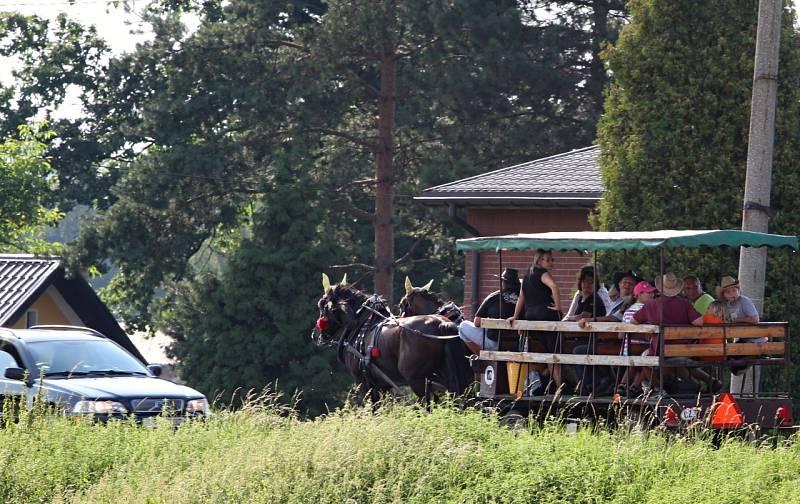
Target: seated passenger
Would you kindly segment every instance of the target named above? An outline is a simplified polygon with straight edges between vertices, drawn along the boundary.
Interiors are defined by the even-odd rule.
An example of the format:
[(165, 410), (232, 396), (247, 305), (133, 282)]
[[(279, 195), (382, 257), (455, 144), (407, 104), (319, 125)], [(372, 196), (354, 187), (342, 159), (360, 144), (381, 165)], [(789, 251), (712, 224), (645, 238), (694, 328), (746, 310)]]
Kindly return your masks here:
[(683, 278), (683, 295), (692, 303), (694, 307), (699, 313), (704, 314), (707, 312), (708, 305), (714, 301), (714, 298), (703, 290), (700, 280), (695, 275), (690, 275)]
[(717, 325), (727, 323), (731, 321), (730, 314), (725, 303), (718, 300), (715, 300), (709, 304), (704, 315), (704, 325)]
[(483, 349), (490, 350), (498, 350), (500, 330), (488, 329), (484, 338), (484, 330), (480, 328), (481, 324), (481, 318), (505, 319), (513, 314), (518, 300), (520, 285), (517, 269), (511, 268), (505, 268), (500, 276), (502, 290), (495, 291), (485, 298), (476, 312), (474, 322), (465, 321), (460, 324), (458, 329), (460, 337), (471, 351), (477, 354)]
[[(635, 313), (639, 311), (645, 304), (653, 298), (657, 290), (653, 285), (646, 281), (641, 281), (634, 286), (635, 302), (625, 309), (622, 315), (622, 321), (625, 323), (630, 323)], [(650, 342), (636, 333), (625, 333), (622, 346), (620, 351), (620, 355), (625, 356), (629, 356), (629, 349), (632, 344), (646, 344)], [(617, 388), (617, 392), (622, 394), (626, 393), (629, 377), (635, 376), (640, 370), (633, 366), (629, 366), (621, 378)], [(631, 388), (631, 392), (637, 395), (642, 391), (636, 386)]]
[[(734, 323), (759, 324), (760, 320), (759, 315), (751, 299), (741, 295), (739, 281), (729, 276), (724, 276), (715, 291), (719, 300), (725, 304), (730, 316), (730, 321)], [(732, 368), (730, 388), (731, 393), (757, 392), (760, 385), (760, 366), (736, 366)], [(767, 338), (748, 339), (748, 341), (754, 343), (766, 342)], [(735, 338), (734, 342), (739, 341)]]
[[(704, 325), (720, 325), (725, 323), (731, 319), (725, 304), (719, 301), (714, 301), (709, 304), (703, 317), (704, 321)], [(698, 341), (702, 344), (723, 344), (723, 338), (709, 338)], [(699, 357), (698, 360), (707, 361), (719, 361), (724, 359), (724, 356), (713, 356), (711, 357)]]
[[(697, 312), (690, 302), (678, 296), (682, 289), (682, 283), (674, 273), (667, 273), (656, 279), (656, 287), (661, 295), (647, 303), (632, 316), (631, 323), (635, 324), (670, 325), (685, 325), (703, 326), (703, 315)], [(659, 335), (653, 335), (650, 339), (650, 346), (642, 355), (657, 356), (659, 351)], [(651, 368), (647, 368), (634, 379), (634, 385), (639, 385), (648, 374), (652, 384), (656, 375)], [(655, 387), (661, 384), (654, 383)]]
[(614, 274), (614, 279), (612, 289), (609, 293), (612, 304), (607, 313), (612, 313), (623, 303), (628, 299), (635, 295), (633, 291), (635, 286), (640, 280), (634, 271), (627, 271), (625, 272), (618, 272)]
[[(624, 320), (626, 312), (630, 318), (651, 296), (656, 289), (646, 282), (641, 282), (632, 291), (637, 294), (637, 298), (627, 296), (615, 304), (615, 310), (606, 315), (598, 316), (583, 316), (578, 321), (579, 327), (585, 328), (588, 322), (619, 322)], [(600, 395), (610, 392), (613, 386), (613, 379), (610, 368), (606, 366), (599, 366), (592, 370), (592, 367), (582, 366), (575, 366), (576, 379), (581, 385), (581, 394), (588, 394), (593, 390), (595, 394)], [(591, 344), (576, 346), (572, 353), (586, 355), (596, 353)], [(635, 309), (631, 310), (637, 301), (641, 301)], [(623, 348), (626, 347), (627, 340), (623, 340)], [(591, 387), (596, 380), (598, 386)]]
[(729, 276), (724, 276), (716, 290), (717, 295), (720, 300), (726, 303), (730, 316), (731, 322), (738, 323), (758, 324), (760, 320), (758, 313), (751, 299), (741, 294), (739, 281)]
[(577, 283), (577, 290), (566, 316), (562, 319), (565, 321), (577, 321), (582, 318), (607, 315), (606, 302), (602, 299), (607, 296), (601, 294), (601, 287), (599, 281), (592, 266), (584, 266), (580, 271)]

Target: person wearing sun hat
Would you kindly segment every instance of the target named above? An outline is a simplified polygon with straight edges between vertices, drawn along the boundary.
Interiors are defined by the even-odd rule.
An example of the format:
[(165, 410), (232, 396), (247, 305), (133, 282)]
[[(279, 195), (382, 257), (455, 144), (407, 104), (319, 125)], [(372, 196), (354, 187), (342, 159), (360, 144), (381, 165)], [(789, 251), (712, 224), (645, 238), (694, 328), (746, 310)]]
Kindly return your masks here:
[[(758, 324), (760, 320), (758, 313), (751, 299), (741, 294), (740, 286), (738, 280), (730, 276), (723, 276), (720, 281), (720, 285), (715, 288), (715, 292), (718, 298), (727, 307), (730, 319), (734, 323)], [(752, 393), (758, 393), (760, 386), (760, 366), (744, 366), (740, 367), (732, 367), (730, 390), (733, 394)], [(764, 342), (768, 340), (759, 338), (747, 340), (754, 343)]]
[(719, 300), (726, 303), (730, 316), (732, 322), (739, 323), (758, 324), (760, 321), (759, 315), (751, 299), (741, 294), (739, 281), (730, 276), (723, 276), (720, 281), (720, 285), (716, 287), (715, 291)]
[[(655, 288), (660, 292), (661, 296), (649, 301), (638, 311), (632, 316), (631, 323), (660, 325), (661, 324), (689, 324), (697, 326), (703, 326), (703, 315), (698, 312), (688, 300), (678, 296), (683, 287), (682, 282), (675, 274), (670, 272), (655, 280)], [(654, 336), (651, 340), (650, 356), (658, 355), (658, 337)]]
[[(642, 308), (633, 315), (631, 322), (636, 324), (671, 325), (690, 324), (696, 326), (703, 326), (703, 317), (687, 299), (678, 296), (683, 288), (683, 282), (675, 274), (670, 272), (655, 280), (655, 286), (661, 295), (645, 304)], [(682, 375), (688, 379), (689, 375), (707, 383), (710, 390), (717, 390), (722, 386), (720, 382), (701, 370), (697, 369), (687, 370), (680, 368), (670, 368), (668, 373), (664, 373), (665, 382)], [(650, 341), (650, 347), (646, 351), (647, 355), (653, 356), (658, 355), (659, 347), (659, 335), (652, 335)], [(636, 384), (641, 383), (645, 372), (651, 375), (649, 380), (654, 381), (657, 376), (649, 367), (639, 373), (634, 381)], [(676, 340), (672, 343), (681, 343), (681, 340)]]

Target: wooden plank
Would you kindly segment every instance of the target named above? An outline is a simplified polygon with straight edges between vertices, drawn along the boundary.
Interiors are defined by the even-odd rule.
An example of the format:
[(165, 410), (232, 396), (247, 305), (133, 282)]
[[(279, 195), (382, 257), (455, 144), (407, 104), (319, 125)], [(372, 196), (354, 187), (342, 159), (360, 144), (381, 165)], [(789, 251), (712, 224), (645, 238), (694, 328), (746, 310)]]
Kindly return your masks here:
[(664, 327), (664, 337), (666, 340), (685, 339), (697, 339), (720, 338), (724, 338), (724, 331), (722, 327), (707, 327), (685, 326), (680, 326), (676, 327)]
[(786, 325), (780, 324), (782, 325), (756, 326), (741, 326), (741, 325), (729, 327), (727, 329), (728, 338), (729, 337), (744, 339), (763, 338), (763, 337), (772, 338), (778, 337), (782, 338), (786, 336), (787, 329)]
[(669, 344), (664, 346), (664, 353), (665, 357), (702, 357), (723, 356), (725, 351), (723, 344)]
[(734, 356), (748, 356), (771, 355), (783, 355), (785, 350), (785, 346), (784, 342), (750, 343), (740, 343), (727, 344), (727, 354)]
[(659, 358), (655, 356), (621, 356), (599, 355), (565, 354), (559, 354), (524, 352), (480, 351), (480, 360), (486, 360), (510, 362), (540, 363), (549, 364), (593, 365), (614, 366), (634, 366), (655, 367), (659, 366)]
[(783, 355), (785, 346), (783, 342), (772, 342), (770, 343), (732, 343), (725, 346), (721, 344), (671, 344), (665, 345), (664, 352), (665, 357), (699, 357), (728, 356), (749, 356), (772, 355)]
[(612, 332), (591, 332), (584, 331), (580, 332), (566, 332), (561, 334), (566, 338), (578, 338), (587, 339), (593, 335), (596, 339), (601, 340), (617, 340), (621, 341), (624, 333)]
[(562, 332), (588, 333), (593, 332), (623, 332), (646, 333), (658, 333), (659, 327), (654, 325), (636, 324), (627, 324), (611, 322), (592, 322), (587, 324), (586, 328), (579, 327), (577, 322), (560, 322), (515, 320), (512, 328), (505, 319), (487, 319), (481, 319), (481, 328), (492, 329), (505, 329)]
[(772, 323), (774, 324), (754, 325), (733, 325), (697, 327), (693, 326), (676, 326), (664, 328), (664, 336), (666, 340), (685, 339), (698, 339), (721, 338), (725, 337), (746, 339), (786, 337), (787, 325), (784, 323)]

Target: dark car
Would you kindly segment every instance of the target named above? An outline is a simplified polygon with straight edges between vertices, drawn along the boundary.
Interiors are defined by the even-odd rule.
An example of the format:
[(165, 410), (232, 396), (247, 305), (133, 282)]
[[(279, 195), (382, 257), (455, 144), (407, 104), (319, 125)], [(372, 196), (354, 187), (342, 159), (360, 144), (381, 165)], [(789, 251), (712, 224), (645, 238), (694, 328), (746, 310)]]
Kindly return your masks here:
[(0, 395), (4, 400), (13, 395), (31, 405), (38, 394), (51, 405), (70, 415), (91, 415), (100, 420), (133, 416), (144, 423), (151, 423), (162, 413), (177, 423), (188, 417), (201, 417), (208, 414), (208, 403), (206, 397), (194, 389), (158, 378), (160, 367), (145, 365), (119, 345), (92, 329), (67, 326), (43, 326), (27, 329), (0, 328)]

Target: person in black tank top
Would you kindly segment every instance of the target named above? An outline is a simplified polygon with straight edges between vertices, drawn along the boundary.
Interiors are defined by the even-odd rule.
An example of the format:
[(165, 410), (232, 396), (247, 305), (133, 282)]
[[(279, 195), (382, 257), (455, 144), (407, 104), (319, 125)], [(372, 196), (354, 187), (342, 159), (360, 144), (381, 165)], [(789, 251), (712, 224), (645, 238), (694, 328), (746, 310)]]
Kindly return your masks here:
[[(515, 319), (547, 321), (560, 321), (562, 317), (561, 312), (559, 288), (549, 272), (554, 263), (552, 252), (540, 249), (534, 254), (533, 263), (528, 274), (523, 277), (519, 298), (515, 309), (514, 316), (508, 319), (511, 324)], [(532, 337), (543, 344), (545, 352), (553, 353), (556, 351), (557, 333), (550, 331), (532, 332)], [(560, 366), (548, 365), (552, 377), (557, 386), (561, 385)]]

